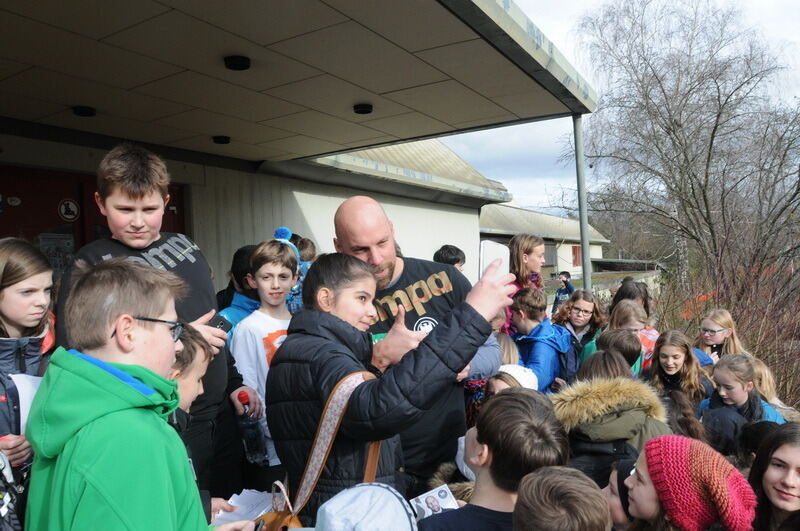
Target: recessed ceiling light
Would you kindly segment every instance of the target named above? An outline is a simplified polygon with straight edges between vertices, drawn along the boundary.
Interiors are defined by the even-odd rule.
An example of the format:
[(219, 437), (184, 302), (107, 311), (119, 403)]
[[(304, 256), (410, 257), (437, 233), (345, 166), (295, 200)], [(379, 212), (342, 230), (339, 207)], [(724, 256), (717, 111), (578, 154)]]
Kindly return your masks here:
[(358, 103), (353, 106), (353, 111), (357, 114), (361, 114), (363, 115), (372, 113), (373, 109), (373, 105), (369, 103)]
[(231, 140), (230, 136), (220, 135), (216, 135), (218, 136), (213, 136), (212, 139), (215, 144), (229, 144)]
[(232, 55), (224, 57), (224, 63), (226, 68), (230, 70), (239, 71), (243, 71), (249, 69), (251, 65), (251, 61), (249, 57), (244, 56), (240, 55)]
[(89, 106), (78, 105), (72, 107), (72, 111), (74, 115), (81, 117), (92, 117), (96, 115), (96, 108)]

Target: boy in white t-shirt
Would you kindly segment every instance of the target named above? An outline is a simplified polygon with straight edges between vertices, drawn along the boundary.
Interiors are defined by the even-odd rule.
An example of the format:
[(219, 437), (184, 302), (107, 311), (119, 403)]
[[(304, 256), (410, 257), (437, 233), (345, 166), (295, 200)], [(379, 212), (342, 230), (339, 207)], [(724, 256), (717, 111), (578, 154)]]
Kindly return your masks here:
[[(237, 366), (245, 384), (255, 389), (262, 401), (265, 399), (267, 374), (272, 358), (286, 337), (291, 315), (285, 303), (286, 298), (297, 280), (298, 256), (295, 246), (286, 240), (273, 240), (260, 243), (253, 252), (250, 259), (250, 271), (246, 279), (251, 288), (257, 290), (260, 303), (260, 307), (240, 322), (236, 328), (232, 339), (231, 350)], [(260, 419), (267, 435), (267, 457), (271, 468), (280, 465), (267, 425), (265, 415)]]

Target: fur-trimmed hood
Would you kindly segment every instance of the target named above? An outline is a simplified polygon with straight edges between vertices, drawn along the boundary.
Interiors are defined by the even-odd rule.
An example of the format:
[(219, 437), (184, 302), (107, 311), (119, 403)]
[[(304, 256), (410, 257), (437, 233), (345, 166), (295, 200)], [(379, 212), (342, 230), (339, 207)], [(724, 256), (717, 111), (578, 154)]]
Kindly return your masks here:
[(628, 439), (636, 448), (649, 438), (650, 433), (664, 434), (670, 432), (666, 425), (666, 415), (665, 410), (655, 390), (646, 383), (630, 378), (621, 377), (613, 379), (597, 379), (577, 382), (551, 397), (554, 405), (554, 412), (564, 425), (568, 432), (576, 432), (586, 439), (594, 441), (605, 441), (619, 439)]
[(446, 463), (442, 463), (432, 477), (428, 481), (429, 488), (436, 488), (442, 485), (447, 484), (456, 499), (470, 503), (474, 490), (474, 482), (467, 480), (459, 471), (455, 463), (450, 462)]
[(667, 421), (665, 410), (655, 390), (646, 383), (630, 378), (617, 378), (613, 379), (597, 379), (577, 382), (558, 393), (551, 396), (556, 414), (568, 431), (581, 424), (593, 421), (598, 417), (611, 413), (635, 409), (643, 409), (647, 416), (663, 422)]

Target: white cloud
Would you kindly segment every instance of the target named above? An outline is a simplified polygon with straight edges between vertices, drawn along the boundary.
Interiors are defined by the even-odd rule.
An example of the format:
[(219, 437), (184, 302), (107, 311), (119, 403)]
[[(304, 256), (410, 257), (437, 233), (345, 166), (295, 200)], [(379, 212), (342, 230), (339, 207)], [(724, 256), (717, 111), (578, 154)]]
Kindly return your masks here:
[[(569, 117), (546, 121), (444, 137), (442, 141), (467, 162), (488, 178), (500, 181), (511, 191), (517, 204), (539, 208), (561, 204), (564, 190), (575, 190), (575, 169), (573, 159), (561, 164), (559, 159), (572, 132), (572, 121)], [(800, 96), (800, 39), (797, 34), (800, 11), (796, 0), (761, 0), (757, 2), (738, 2), (733, 1), (742, 9), (744, 22), (760, 29), (770, 45), (787, 67), (779, 85), (782, 95)], [(597, 0), (583, 0), (579, 2), (552, 2), (541, 0), (515, 0), (515, 2), (564, 55), (593, 86), (592, 74), (578, 47), (578, 37), (575, 27), (580, 17), (592, 10), (598, 9), (604, 2)], [(591, 174), (586, 176), (591, 188)]]

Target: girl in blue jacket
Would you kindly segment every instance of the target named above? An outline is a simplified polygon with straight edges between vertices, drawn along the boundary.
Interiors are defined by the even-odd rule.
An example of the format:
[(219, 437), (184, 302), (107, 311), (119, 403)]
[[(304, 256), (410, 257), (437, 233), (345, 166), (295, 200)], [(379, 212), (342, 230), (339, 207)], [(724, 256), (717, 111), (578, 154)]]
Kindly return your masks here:
[(748, 354), (726, 355), (714, 366), (713, 378), (716, 384), (716, 388), (711, 397), (700, 402), (698, 412), (712, 446), (726, 456), (734, 449), (741, 428), (745, 423), (765, 420), (782, 424), (786, 421), (770, 404), (763, 399), (755, 384), (755, 374), (753, 360)]
[(540, 289), (525, 288), (515, 294), (511, 305), (512, 321), (518, 332), (513, 336), (519, 351), (519, 364), (530, 369), (536, 374), (538, 381), (538, 391), (543, 392), (549, 391), (557, 377), (569, 382), (577, 371), (578, 361), (572, 345), (571, 334), (566, 328), (553, 324), (546, 316), (546, 297)]

